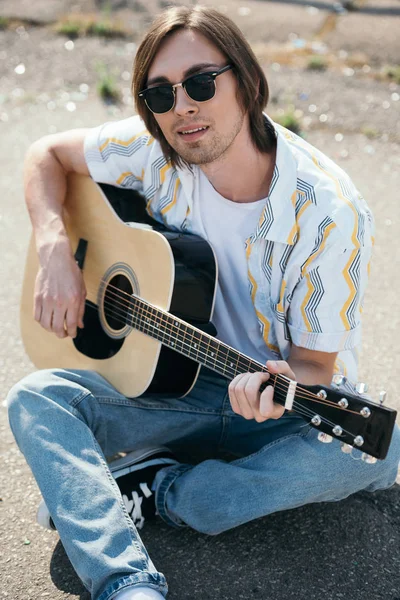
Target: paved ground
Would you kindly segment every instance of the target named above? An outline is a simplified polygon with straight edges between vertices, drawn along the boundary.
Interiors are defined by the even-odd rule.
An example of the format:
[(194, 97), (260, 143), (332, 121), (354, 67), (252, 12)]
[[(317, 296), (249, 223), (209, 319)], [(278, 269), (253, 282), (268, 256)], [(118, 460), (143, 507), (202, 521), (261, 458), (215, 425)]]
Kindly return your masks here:
[[(158, 522), (144, 529), (143, 538), (153, 559), (170, 581), (170, 600), (233, 600), (253, 598), (263, 600), (337, 600), (342, 598), (380, 600), (400, 600), (400, 540), (399, 485), (387, 492), (357, 495), (337, 504), (315, 505), (265, 518), (214, 538), (187, 531), (175, 531)], [(400, 319), (396, 306), (400, 281), (398, 240), (400, 168), (399, 85), (370, 78), (368, 69), (357, 69), (351, 76), (338, 66), (322, 74), (297, 69), (283, 62), (266, 62), (272, 95), (271, 114), (292, 103), (301, 114), (308, 139), (337, 161), (352, 175), (376, 215), (377, 234), (371, 281), (364, 308), (364, 347), (361, 359), (361, 372), (375, 398), (382, 386), (388, 390), (388, 404), (400, 410), (400, 402), (396, 394), (400, 381), (397, 365)], [(123, 90), (133, 49), (126, 40), (109, 44), (95, 40), (76, 40), (74, 50), (66, 50), (65, 41), (38, 27), (31, 31), (27, 26), (25, 32), (0, 32), (0, 68), (3, 63), (0, 93), (0, 165), (0, 237), (1, 241), (0, 334), (0, 384), (2, 398), (14, 382), (33, 369), (19, 338), (18, 308), (25, 253), (29, 236), (29, 224), (23, 202), (21, 161), (29, 144), (45, 133), (83, 125), (93, 125), (130, 113), (127, 103), (117, 109), (104, 106), (95, 95), (94, 56), (119, 65), (116, 76)], [(35, 512), (40, 496), (35, 483), (9, 432), (5, 406), (0, 406), (0, 598), (18, 600), (47, 598), (88, 600), (88, 596), (77, 579), (55, 533), (42, 531), (35, 523)], [(346, 14), (324, 38), (335, 56), (361, 48), (371, 69), (398, 60), (399, 2), (370, 2), (362, 13)], [(276, 43), (283, 44), (294, 31), (311, 40), (326, 22), (327, 11), (314, 12), (301, 5), (233, 1), (226, 5), (245, 23), (244, 7), (250, 9), (248, 32), (255, 42), (270, 43), (273, 31)], [(15, 12), (26, 16), (32, 9), (32, 3), (3, 0)], [(18, 75), (13, 69), (25, 63), (26, 73)], [(260, 18), (268, 34), (261, 40)]]

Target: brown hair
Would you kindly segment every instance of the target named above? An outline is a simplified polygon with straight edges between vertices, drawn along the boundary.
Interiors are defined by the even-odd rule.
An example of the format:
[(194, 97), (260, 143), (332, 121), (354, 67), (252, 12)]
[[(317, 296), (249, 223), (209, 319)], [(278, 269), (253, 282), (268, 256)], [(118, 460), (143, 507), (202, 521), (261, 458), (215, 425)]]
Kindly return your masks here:
[(266, 78), (249, 44), (238, 27), (228, 17), (214, 9), (198, 5), (193, 7), (172, 7), (160, 14), (153, 23), (139, 47), (135, 58), (132, 89), (136, 104), (136, 109), (152, 136), (159, 141), (165, 157), (173, 164), (182, 164), (182, 159), (167, 142), (154, 117), (142, 98), (138, 97), (138, 93), (146, 88), (149, 69), (161, 45), (167, 36), (180, 29), (191, 29), (199, 32), (209, 40), (226, 56), (228, 62), (233, 65), (233, 72), (237, 78), (238, 99), (242, 107), (249, 115), (251, 137), (256, 148), (262, 152), (270, 152), (276, 143), (275, 134), (272, 126), (264, 117), (262, 113), (267, 104), (269, 92)]

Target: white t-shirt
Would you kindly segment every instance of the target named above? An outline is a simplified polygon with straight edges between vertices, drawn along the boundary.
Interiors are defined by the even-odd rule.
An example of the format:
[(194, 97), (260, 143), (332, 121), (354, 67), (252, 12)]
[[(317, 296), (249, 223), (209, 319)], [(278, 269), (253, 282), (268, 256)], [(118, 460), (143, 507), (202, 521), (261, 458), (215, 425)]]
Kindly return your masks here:
[(218, 268), (218, 280), (212, 321), (217, 330), (217, 338), (250, 357), (263, 363), (269, 358), (274, 358), (268, 349), (262, 336), (249, 289), (245, 243), (246, 239), (252, 235), (256, 228), (265, 204), (265, 199), (250, 203), (236, 203), (225, 198), (216, 191), (200, 168), (196, 167), (193, 200), (193, 218), (191, 231), (207, 240), (212, 247), (216, 257)]

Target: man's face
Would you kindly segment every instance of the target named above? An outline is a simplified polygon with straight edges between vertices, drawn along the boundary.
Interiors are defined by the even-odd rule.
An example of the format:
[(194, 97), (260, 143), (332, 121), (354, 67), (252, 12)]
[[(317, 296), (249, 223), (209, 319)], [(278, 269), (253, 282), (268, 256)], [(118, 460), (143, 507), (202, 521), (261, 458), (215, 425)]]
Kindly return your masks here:
[[(237, 138), (243, 127), (245, 115), (237, 100), (237, 85), (234, 73), (230, 69), (216, 78), (216, 92), (213, 98), (205, 102), (197, 102), (189, 98), (182, 87), (175, 88), (176, 97), (173, 109), (163, 114), (154, 114), (157, 123), (171, 147), (188, 163), (206, 165), (218, 159), (240, 142)], [(197, 32), (189, 30), (178, 30), (162, 44), (150, 68), (148, 76), (148, 86), (167, 82), (173, 84), (180, 82), (191, 75), (224, 67), (227, 63), (225, 56), (206, 38)], [(207, 128), (195, 133), (183, 133), (183, 132), (202, 127)]]

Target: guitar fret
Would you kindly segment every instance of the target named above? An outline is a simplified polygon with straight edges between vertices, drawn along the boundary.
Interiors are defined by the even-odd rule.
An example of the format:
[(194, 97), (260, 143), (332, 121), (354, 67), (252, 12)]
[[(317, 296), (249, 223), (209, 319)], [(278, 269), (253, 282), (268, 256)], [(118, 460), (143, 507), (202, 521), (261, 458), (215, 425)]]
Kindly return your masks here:
[(200, 331), (186, 323), (178, 320), (175, 316), (158, 309), (137, 297), (132, 296), (132, 305), (133, 309), (131, 319), (132, 326), (158, 340), (168, 347), (181, 353), (229, 378), (233, 378), (240, 373), (260, 371), (263, 366), (209, 335)]
[(238, 369), (239, 358), (240, 358), (238, 353), (234, 350), (228, 347), (227, 351), (226, 364), (226, 368), (235, 376), (241, 372), (243, 372)]

